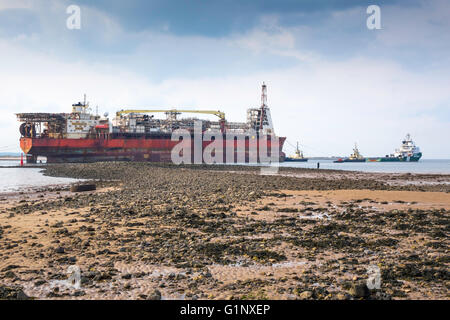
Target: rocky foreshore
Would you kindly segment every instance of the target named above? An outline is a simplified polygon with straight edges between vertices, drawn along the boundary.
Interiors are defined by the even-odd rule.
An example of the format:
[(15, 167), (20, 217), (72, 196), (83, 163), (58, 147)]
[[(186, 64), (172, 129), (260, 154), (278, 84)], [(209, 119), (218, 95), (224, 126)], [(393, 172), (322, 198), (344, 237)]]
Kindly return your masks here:
[[(450, 198), (450, 175), (384, 174), (324, 170), (281, 168), (277, 175), (261, 175), (258, 167), (236, 166), (182, 166), (140, 163), (96, 163), (86, 164), (48, 165), (46, 175), (95, 180), (97, 191), (73, 193), (67, 189), (43, 190), (16, 198), (0, 197), (0, 298), (81, 299), (448, 299), (450, 283), (448, 245)], [(380, 269), (380, 289), (367, 287), (368, 267)], [(80, 268), (80, 283), (75, 285), (69, 281), (68, 269), (71, 265)]]

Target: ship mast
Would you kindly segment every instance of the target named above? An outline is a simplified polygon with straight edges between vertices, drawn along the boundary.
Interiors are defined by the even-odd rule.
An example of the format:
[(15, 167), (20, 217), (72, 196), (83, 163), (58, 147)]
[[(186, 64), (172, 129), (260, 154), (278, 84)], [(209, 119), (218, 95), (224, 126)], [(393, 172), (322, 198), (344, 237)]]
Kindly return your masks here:
[(299, 146), (299, 142), (297, 141), (296, 149), (295, 153), (298, 158), (303, 158), (303, 153), (300, 151)]
[(259, 130), (263, 131), (263, 122), (265, 117), (265, 113), (267, 105), (267, 87), (265, 84), (265, 82), (264, 81), (262, 86), (261, 103), (260, 119), (259, 124), (260, 122)]
[(250, 127), (256, 131), (265, 134), (274, 134), (273, 126), (271, 117), (270, 113), (270, 109), (267, 104), (267, 87), (264, 81), (262, 85), (261, 96), (261, 103), (260, 107), (255, 108), (251, 108), (247, 110), (247, 122)]
[(263, 108), (267, 107), (267, 85), (266, 87), (265, 83), (264, 81), (262, 86), (261, 103), (261, 108)]

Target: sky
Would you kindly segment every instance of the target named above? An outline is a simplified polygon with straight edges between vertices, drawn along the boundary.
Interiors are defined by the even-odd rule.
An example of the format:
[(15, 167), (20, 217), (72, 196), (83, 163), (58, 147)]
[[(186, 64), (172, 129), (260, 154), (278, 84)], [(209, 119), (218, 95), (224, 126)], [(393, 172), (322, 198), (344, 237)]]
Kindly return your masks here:
[[(82, 100), (85, 93), (92, 108), (112, 115), (116, 110), (132, 107), (211, 109), (224, 111), (229, 121), (246, 121), (246, 108), (260, 106), (261, 83), (268, 85), (268, 101), (277, 135), (288, 137), (284, 151), (290, 155), (297, 140), (306, 156), (349, 155), (356, 141), (363, 156), (384, 156), (399, 147), (408, 132), (427, 158), (450, 158), (450, 1), (446, 0), (369, 0), (273, 0), (149, 0), (145, 1), (97, 0), (0, 0), (0, 152), (20, 152), (18, 124), (14, 112), (70, 112), (71, 104)], [(370, 15), (366, 12), (368, 5), (379, 5), (381, 29), (368, 29), (366, 22)], [(80, 29), (69, 29), (66, 22), (70, 15), (66, 11), (69, 5), (79, 5), (81, 16)]]

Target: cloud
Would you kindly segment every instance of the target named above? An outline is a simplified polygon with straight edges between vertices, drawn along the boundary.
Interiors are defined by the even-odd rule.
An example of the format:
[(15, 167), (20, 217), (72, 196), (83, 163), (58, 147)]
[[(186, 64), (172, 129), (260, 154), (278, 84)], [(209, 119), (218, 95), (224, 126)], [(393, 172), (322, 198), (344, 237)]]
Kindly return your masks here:
[(32, 8), (32, 5), (33, 1), (31, 0), (2, 0), (2, 2), (0, 2), (0, 11), (10, 9), (28, 9)]
[[(95, 65), (87, 63), (57, 63), (43, 56), (35, 56), (16, 51), (17, 55), (22, 57), (23, 68), (11, 77), (10, 71), (0, 71), (0, 77), (9, 79), (0, 94), (0, 108), (5, 125), (13, 132), (17, 132), (17, 124), (12, 113), (40, 111), (57, 112), (68, 112), (71, 104), (82, 99), (82, 94), (87, 92), (92, 108), (99, 104), (100, 112), (108, 111), (112, 114), (123, 107), (163, 107), (184, 106), (199, 109), (219, 109), (225, 111), (230, 121), (245, 121), (245, 109), (259, 105), (260, 84), (263, 80), (269, 83), (269, 100), (277, 133), (286, 136), (293, 144), (297, 139), (308, 146), (314, 146), (313, 154), (340, 154), (350, 149), (355, 139), (368, 156), (383, 154), (391, 151), (409, 130), (415, 139), (428, 146), (427, 155), (447, 156), (437, 141), (450, 133), (447, 119), (440, 119), (433, 116), (433, 110), (430, 106), (446, 103), (450, 97), (445, 90), (448, 83), (446, 78), (435, 78), (409, 72), (389, 62), (358, 59), (338, 63), (322, 61), (308, 64), (308, 68), (299, 67), (255, 73), (244, 76), (206, 77), (193, 79), (180, 77), (167, 79), (161, 82), (153, 82), (138, 74), (127, 72), (127, 68)], [(0, 145), (10, 145), (19, 139), (17, 135), (2, 135)]]
[[(107, 111), (111, 114), (124, 107), (169, 107), (180, 106), (198, 109), (219, 109), (226, 112), (229, 121), (245, 121), (245, 109), (259, 105), (260, 87), (262, 80), (269, 84), (269, 100), (276, 131), (293, 143), (298, 140), (312, 149), (304, 148), (308, 155), (350, 154), (353, 142), (357, 141), (363, 154), (369, 156), (383, 155), (393, 151), (408, 131), (429, 157), (450, 157), (449, 150), (442, 148), (443, 138), (450, 136), (449, 100), (449, 65), (444, 62), (448, 55), (447, 46), (438, 43), (447, 36), (438, 35), (415, 46), (414, 37), (395, 43), (395, 37), (402, 37), (402, 22), (409, 14), (396, 15), (400, 20), (391, 23), (391, 13), (401, 9), (397, 6), (382, 7), (383, 31), (375, 34), (365, 28), (365, 11), (359, 6), (324, 12), (319, 10), (309, 13), (320, 18), (320, 24), (293, 23), (292, 16), (286, 13), (260, 14), (251, 27), (218, 36), (174, 33), (170, 21), (148, 29), (130, 31), (112, 14), (98, 7), (83, 7), (82, 31), (65, 30), (65, 2), (58, 2), (47, 11), (40, 6), (29, 8), (39, 23), (39, 29), (15, 33), (0, 38), (0, 59), (5, 62), (0, 71), (0, 104), (2, 132), (0, 146), (10, 145), (18, 142), (18, 126), (13, 113), (38, 111), (65, 112), (86, 93), (93, 109), (98, 104), (101, 113)], [(436, 2), (436, 7), (402, 8), (415, 14), (422, 12), (421, 26), (429, 30), (443, 30), (437, 8), (446, 9), (442, 2)], [(436, 64), (441, 68), (419, 68), (404, 61), (404, 46), (419, 54), (433, 54), (437, 60), (423, 62), (428, 65)], [(426, 52), (427, 41), (431, 41), (436, 53)], [(383, 34), (391, 31), (396, 36)]]

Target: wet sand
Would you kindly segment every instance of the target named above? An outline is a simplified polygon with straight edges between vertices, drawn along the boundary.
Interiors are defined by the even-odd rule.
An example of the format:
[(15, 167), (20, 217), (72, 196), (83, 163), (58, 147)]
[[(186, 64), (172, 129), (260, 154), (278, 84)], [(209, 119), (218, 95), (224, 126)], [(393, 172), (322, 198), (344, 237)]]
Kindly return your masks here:
[[(48, 175), (97, 180), (98, 189), (94, 192), (72, 193), (65, 188), (38, 191), (24, 194), (0, 195), (0, 298), (71, 299), (448, 299), (450, 283), (448, 245), (450, 198), (450, 175), (383, 174), (284, 168), (276, 175), (260, 175), (257, 168), (241, 167), (217, 166), (180, 167), (168, 165), (128, 163), (108, 163), (104, 164), (54, 165), (48, 167)], [(381, 289), (369, 291), (363, 288), (368, 277), (367, 268), (372, 265), (381, 268)], [(67, 268), (76, 264), (81, 270), (81, 286), (77, 288), (67, 285)]]

